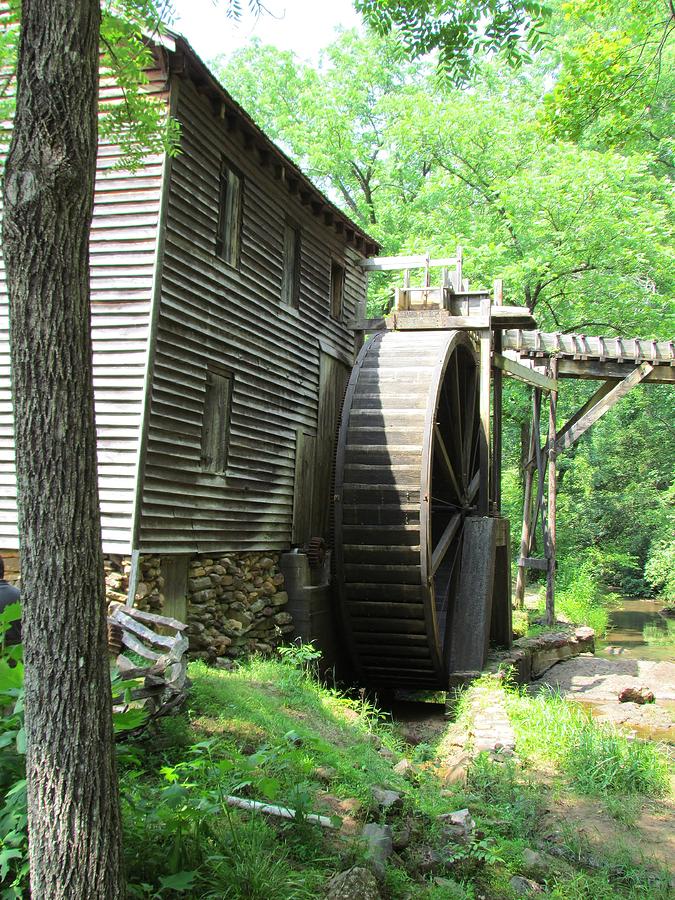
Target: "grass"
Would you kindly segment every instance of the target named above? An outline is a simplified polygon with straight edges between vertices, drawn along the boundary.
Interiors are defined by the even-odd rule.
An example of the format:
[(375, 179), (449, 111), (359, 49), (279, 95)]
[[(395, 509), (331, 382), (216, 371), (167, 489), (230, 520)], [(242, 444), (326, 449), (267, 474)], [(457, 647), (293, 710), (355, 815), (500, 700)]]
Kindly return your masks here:
[[(564, 559), (560, 561), (556, 581), (556, 612), (559, 618), (576, 625), (587, 625), (594, 629), (597, 636), (601, 637), (606, 633), (609, 621), (609, 612), (619, 599), (618, 595), (607, 591), (603, 586), (598, 576), (588, 563), (578, 564), (576, 560)], [(543, 589), (537, 610), (542, 614), (546, 611)]]
[(508, 710), (516, 731), (519, 751), (536, 761), (552, 761), (559, 765), (577, 791), (592, 796), (641, 794), (664, 797), (669, 791), (669, 764), (666, 756), (655, 744), (628, 739), (609, 725), (595, 723), (587, 712), (568, 702), (552, 691), (542, 691), (533, 697), (523, 692), (508, 693)]
[[(555, 767), (564, 789), (582, 790), (573, 769), (588, 765), (588, 753), (597, 760), (598, 746), (584, 741), (604, 733), (554, 697), (533, 698), (511, 690), (506, 699), (517, 729), (523, 761), (492, 762), (484, 753), (473, 759), (464, 785), (442, 783), (443, 757), (454, 747), (448, 730), (413, 749), (402, 744), (393, 725), (361, 695), (350, 697), (323, 686), (291, 657), (285, 661), (254, 659), (231, 671), (214, 670), (195, 662), (189, 667), (193, 688), (184, 714), (163, 721), (149, 738), (127, 742), (119, 751), (129, 897), (150, 900), (221, 897), (230, 900), (301, 900), (324, 895), (328, 879), (336, 872), (366, 861), (358, 836), (363, 821), (388, 821), (395, 832), (408, 825), (412, 833), (410, 846), (391, 859), (380, 885), (383, 900), (476, 900), (479, 896), (515, 900), (508, 880), (523, 871), (524, 849), (540, 846), (542, 820), (552, 801), (550, 785), (541, 779), (536, 763), (539, 755)], [(563, 845), (570, 863), (555, 861), (546, 885), (549, 893), (558, 898), (639, 896), (665, 898), (643, 867), (603, 857), (598, 871), (590, 870), (572, 833)], [(612, 757), (611, 778), (589, 775), (616, 820), (621, 817), (616, 773), (617, 765), (629, 771), (631, 790), (657, 792), (663, 789), (660, 756), (639, 756), (621, 743), (600, 749)], [(458, 698), (455, 728), (468, 728), (477, 708), (491, 703), (502, 684), (492, 676)], [(437, 814), (468, 807), (476, 823), (477, 832), (467, 845), (449, 841)], [(231, 809), (224, 799), (231, 794), (293, 808), (299, 815), (291, 822)], [(387, 817), (372, 806), (371, 789), (376, 784), (400, 791), (404, 798), (403, 809)], [(324, 830), (304, 820), (306, 812), (336, 813), (352, 831)], [(395, 775), (392, 767), (404, 751), (416, 762), (413, 779)], [(441, 862), (431, 874), (419, 868), (419, 860), (432, 853)], [(586, 756), (572, 760), (572, 751)]]

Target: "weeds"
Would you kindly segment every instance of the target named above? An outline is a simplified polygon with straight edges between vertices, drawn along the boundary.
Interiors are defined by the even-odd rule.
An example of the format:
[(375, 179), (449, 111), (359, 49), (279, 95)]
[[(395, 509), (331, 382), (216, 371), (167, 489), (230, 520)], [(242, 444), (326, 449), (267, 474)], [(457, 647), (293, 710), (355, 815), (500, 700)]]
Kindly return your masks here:
[(654, 744), (628, 739), (609, 725), (595, 723), (586, 712), (572, 705), (552, 691), (541, 691), (535, 698), (520, 692), (511, 692), (508, 699), (509, 711), (518, 733), (518, 748), (533, 757), (558, 763), (579, 792), (593, 796), (630, 794), (664, 796), (669, 791), (668, 763), (664, 754)]

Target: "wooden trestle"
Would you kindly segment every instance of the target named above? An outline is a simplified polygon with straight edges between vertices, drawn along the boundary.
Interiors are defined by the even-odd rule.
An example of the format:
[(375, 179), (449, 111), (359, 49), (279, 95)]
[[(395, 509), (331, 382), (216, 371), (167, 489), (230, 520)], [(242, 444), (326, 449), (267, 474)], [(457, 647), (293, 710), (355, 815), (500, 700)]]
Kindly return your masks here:
[[(338, 442), (335, 491), (335, 568), (343, 625), (357, 673), (364, 683), (389, 686), (444, 687), (452, 670), (482, 667), (490, 633), (493, 640), (508, 645), (511, 639), (508, 522), (500, 518), (502, 376), (515, 377), (531, 386), (533, 393), (529, 452), (524, 475), (524, 508), (516, 596), (522, 605), (528, 567), (547, 572), (547, 619), (554, 622), (557, 457), (622, 397), (641, 382), (674, 383), (675, 377), (673, 342), (540, 332), (528, 309), (502, 306), (500, 281), (493, 292), (471, 291), (461, 272), (461, 248), (455, 258), (433, 262), (428, 256), (363, 261), (366, 270), (406, 270), (391, 314), (378, 320), (359, 318), (351, 324), (357, 333), (377, 332), (362, 348), (348, 385)], [(602, 379), (602, 385), (561, 429), (557, 422), (557, 399), (561, 378)], [(549, 397), (547, 437), (543, 444), (540, 437), (544, 398)], [(410, 287), (410, 268), (425, 271), (421, 287)], [(429, 271), (435, 265), (443, 267), (440, 286), (431, 287)], [(538, 527), (542, 531), (544, 556), (532, 556)]]

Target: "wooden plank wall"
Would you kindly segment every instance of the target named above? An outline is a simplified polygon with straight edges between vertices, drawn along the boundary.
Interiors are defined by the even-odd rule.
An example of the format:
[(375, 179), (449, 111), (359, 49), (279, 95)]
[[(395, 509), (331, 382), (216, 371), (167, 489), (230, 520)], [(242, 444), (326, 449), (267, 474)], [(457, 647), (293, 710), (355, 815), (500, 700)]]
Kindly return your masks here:
[[(349, 363), (353, 357), (353, 334), (329, 316), (331, 258), (346, 266), (344, 319), (352, 319), (365, 289), (365, 276), (355, 263), (361, 257), (276, 178), (274, 165), (264, 166), (254, 151), (245, 149), (243, 137), (215, 115), (211, 103), (183, 77), (175, 110), (183, 129), (183, 153), (172, 161), (161, 291), (140, 518), (139, 548), (143, 552), (178, 552), (285, 548), (291, 543), (297, 430), (313, 433), (317, 427), (320, 343)], [(210, 362), (234, 372), (228, 462), (226, 476), (204, 473), (199, 461), (207, 367)], [(244, 174), (241, 266), (234, 270), (215, 255), (219, 170), (223, 155)], [(285, 215), (302, 227), (300, 301), (297, 310), (281, 303)]]
[[(147, 345), (164, 157), (149, 157), (143, 167), (133, 173), (114, 168), (120, 153), (115, 146), (102, 143), (99, 148), (94, 213), (91, 232), (91, 300), (99, 473), (104, 552), (127, 553), (130, 549), (136, 471), (147, 356)], [(4, 269), (0, 259), (0, 549), (18, 547), (13, 428), (10, 388), (9, 357), (8, 302)], [(149, 72), (149, 90), (166, 101), (166, 74), (158, 68)], [(103, 82), (100, 95), (107, 100), (122, 100), (119, 90)]]

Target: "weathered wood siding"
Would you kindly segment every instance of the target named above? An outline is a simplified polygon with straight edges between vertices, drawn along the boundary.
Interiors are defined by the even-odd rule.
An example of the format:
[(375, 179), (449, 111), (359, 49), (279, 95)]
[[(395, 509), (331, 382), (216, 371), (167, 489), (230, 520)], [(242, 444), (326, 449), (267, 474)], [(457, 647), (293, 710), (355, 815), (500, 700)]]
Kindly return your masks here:
[[(275, 178), (274, 165), (262, 166), (256, 153), (245, 149), (243, 137), (214, 114), (212, 104), (186, 79), (181, 79), (175, 112), (183, 127), (183, 153), (171, 163), (161, 289), (144, 469), (139, 545), (142, 552), (176, 552), (283, 548), (291, 543), (297, 430), (316, 433), (319, 389), (320, 336), (323, 347), (349, 363), (353, 355), (353, 335), (329, 316), (331, 258), (346, 265), (344, 319), (351, 320), (365, 288), (363, 274), (355, 265), (360, 255)], [(226, 475), (204, 473), (199, 459), (208, 364), (226, 368), (234, 374)], [(215, 256), (219, 174), (223, 156), (244, 175), (241, 261), (238, 270)], [(285, 217), (289, 214), (302, 228), (300, 299), (297, 310), (281, 303)], [(333, 435), (317, 435), (317, 443), (333, 441)]]
[[(147, 356), (148, 336), (162, 179), (163, 157), (151, 157), (136, 173), (115, 169), (120, 154), (116, 147), (101, 142), (98, 156), (95, 203), (91, 234), (91, 302), (100, 493), (104, 552), (126, 553), (130, 548), (137, 461)], [(16, 548), (18, 543), (12, 406), (10, 392), (8, 302), (4, 269), (0, 259), (0, 548)], [(165, 100), (166, 74), (158, 69), (149, 72), (150, 90)], [(118, 89), (102, 84), (101, 99), (122, 101)]]

